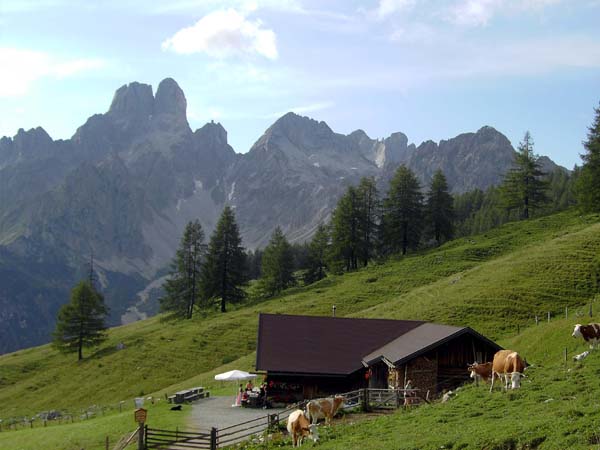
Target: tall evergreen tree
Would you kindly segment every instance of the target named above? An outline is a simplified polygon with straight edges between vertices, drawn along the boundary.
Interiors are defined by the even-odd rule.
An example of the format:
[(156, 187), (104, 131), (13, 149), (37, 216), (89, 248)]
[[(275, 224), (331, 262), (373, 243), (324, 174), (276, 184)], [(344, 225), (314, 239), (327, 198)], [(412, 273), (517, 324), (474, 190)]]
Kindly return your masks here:
[(533, 141), (528, 130), (524, 136), (523, 141), (519, 144), (515, 158), (514, 167), (509, 170), (505, 176), (501, 189), (505, 207), (509, 210), (519, 210), (523, 219), (528, 219), (533, 211), (542, 207), (548, 200), (546, 193), (547, 187), (547, 183), (543, 178), (545, 174), (542, 172), (539, 160), (539, 156), (534, 153), (533, 148)]
[(453, 234), (453, 222), (454, 218), (453, 197), (449, 194), (446, 178), (441, 170), (437, 170), (434, 175), (431, 182), (429, 191), (426, 195), (425, 216), (427, 224), (427, 229), (439, 246), (445, 240), (452, 238)]
[(310, 284), (324, 278), (326, 274), (327, 262), (326, 263), (330, 242), (330, 238), (329, 227), (323, 224), (320, 224), (309, 245), (309, 265), (304, 276), (304, 280), (306, 284)]
[(56, 328), (53, 334), (53, 345), (61, 351), (66, 353), (77, 352), (79, 361), (83, 358), (83, 348), (97, 345), (106, 339), (106, 328), (105, 321), (108, 311), (101, 294), (96, 291), (88, 281), (81, 281), (71, 290), (70, 302), (62, 306), (58, 314)]
[(342, 261), (347, 271), (357, 269), (361, 242), (360, 217), (360, 197), (356, 187), (350, 186), (338, 202), (332, 214), (332, 258), (338, 261)]
[(188, 319), (192, 317), (194, 307), (200, 298), (201, 269), (206, 253), (206, 244), (204, 244), (204, 233), (199, 220), (187, 224), (174, 259), (171, 264), (172, 270), (170, 276), (163, 285), (165, 296), (159, 299), (161, 311), (170, 312), (175, 316)]
[(359, 241), (359, 258), (363, 266), (367, 266), (373, 255), (378, 232), (380, 209), (380, 204), (378, 192), (375, 181), (373, 177), (363, 177), (360, 182), (357, 191), (359, 199), (358, 221)]
[(413, 172), (402, 164), (397, 170), (390, 183), (388, 194), (384, 201), (383, 224), (383, 238), (387, 252), (401, 252), (404, 256), (409, 248), (416, 248), (420, 241), (423, 223), (423, 197), (420, 190), (420, 184)]
[(268, 245), (265, 247), (262, 260), (262, 275), (260, 280), (261, 286), (264, 291), (268, 296), (272, 296), (295, 284), (293, 254), (291, 246), (285, 237), (280, 227), (277, 227), (274, 231)]
[(594, 122), (589, 129), (587, 140), (584, 142), (585, 154), (581, 155), (584, 162), (584, 164), (581, 170), (577, 184), (577, 198), (580, 205), (584, 211), (592, 211), (596, 212), (600, 211), (600, 105), (595, 111), (595, 117)]
[(226, 312), (226, 304), (238, 302), (245, 298), (245, 291), (241, 288), (247, 283), (247, 261), (233, 210), (230, 206), (225, 206), (216, 228), (211, 237), (209, 245), (207, 259), (202, 274), (203, 295), (207, 299), (220, 299), (220, 306), (221, 312)]

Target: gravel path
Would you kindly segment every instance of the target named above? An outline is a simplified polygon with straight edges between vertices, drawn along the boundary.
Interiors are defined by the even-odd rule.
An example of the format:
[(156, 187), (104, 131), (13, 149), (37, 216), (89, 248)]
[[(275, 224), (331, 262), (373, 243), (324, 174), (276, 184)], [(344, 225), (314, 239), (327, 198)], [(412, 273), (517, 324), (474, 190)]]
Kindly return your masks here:
[(275, 408), (271, 409), (232, 407), (234, 400), (234, 396), (226, 396), (224, 397), (211, 397), (194, 402), (191, 406), (192, 410), (188, 420), (188, 427), (192, 430), (208, 430), (212, 427), (223, 428), (260, 417), (265, 417), (270, 414), (274, 414), (284, 410)]

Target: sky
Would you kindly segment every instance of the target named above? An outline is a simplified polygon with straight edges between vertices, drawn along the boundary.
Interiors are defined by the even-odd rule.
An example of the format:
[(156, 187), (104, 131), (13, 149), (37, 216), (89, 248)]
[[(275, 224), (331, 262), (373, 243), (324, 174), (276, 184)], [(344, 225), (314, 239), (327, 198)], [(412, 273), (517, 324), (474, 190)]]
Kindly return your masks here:
[(19, 128), (43, 127), (54, 139), (68, 139), (89, 116), (107, 111), (116, 88), (135, 80), (155, 86), (166, 77), (174, 77), (186, 94), (189, 122), (193, 130), (212, 120), (223, 123), (234, 151), (244, 153), (278, 117), (290, 111), (326, 122), (334, 131), (346, 134), (361, 128), (372, 138), (383, 138), (398, 130), (408, 135), (409, 142), (438, 141), (490, 125), (506, 135), (516, 147), (527, 129), (532, 133), (537, 153), (547, 155), (566, 168), (581, 163), (582, 144), (600, 101), (600, 0), (172, 0), (168, 1), (126, 0), (81, 1), (49, 0), (0, 0), (0, 135), (14, 136)]

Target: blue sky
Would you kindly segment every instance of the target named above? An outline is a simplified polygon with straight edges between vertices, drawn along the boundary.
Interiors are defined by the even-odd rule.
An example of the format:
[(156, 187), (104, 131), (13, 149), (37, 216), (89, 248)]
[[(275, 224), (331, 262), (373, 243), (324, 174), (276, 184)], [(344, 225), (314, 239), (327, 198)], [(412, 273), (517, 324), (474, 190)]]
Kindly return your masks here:
[(165, 77), (173, 77), (185, 92), (188, 102), (188, 118), (193, 130), (213, 119), (222, 123), (236, 152), (246, 152), (275, 119), (289, 110), (327, 122), (334, 131), (347, 133), (360, 128), (376, 139), (401, 130), (417, 145), (428, 138), (437, 141), (490, 124), (502, 132), (516, 145), (527, 129), (534, 135), (535, 150), (568, 167), (580, 162), (579, 154), (600, 97), (600, 0), (249, 0), (174, 0), (162, 3), (137, 0), (72, 1), (50, 0), (0, 0), (0, 135), (14, 135), (18, 128), (44, 127), (53, 138), (69, 138), (91, 114), (107, 111), (115, 89), (133, 80), (156, 85)]

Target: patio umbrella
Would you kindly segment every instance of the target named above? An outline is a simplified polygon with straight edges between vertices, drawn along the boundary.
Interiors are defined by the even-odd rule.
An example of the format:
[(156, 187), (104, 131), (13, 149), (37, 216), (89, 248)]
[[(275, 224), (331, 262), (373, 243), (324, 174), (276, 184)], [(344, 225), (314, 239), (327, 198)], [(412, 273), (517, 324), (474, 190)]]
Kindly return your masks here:
[[(215, 375), (215, 380), (224, 381), (237, 381), (249, 379), (254, 378), (258, 375), (252, 374), (244, 371), (236, 370), (231, 371)], [(232, 407), (241, 406), (241, 398), (239, 392)]]
[(215, 380), (222, 381), (234, 381), (245, 380), (254, 378), (258, 375), (253, 374), (243, 371), (237, 370), (233, 370), (227, 372), (215, 375)]

